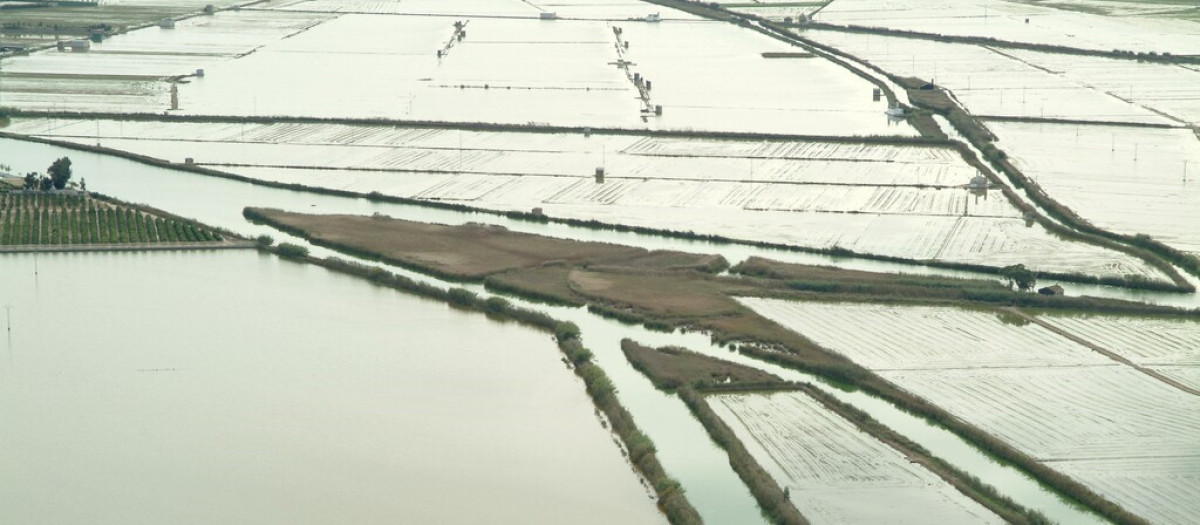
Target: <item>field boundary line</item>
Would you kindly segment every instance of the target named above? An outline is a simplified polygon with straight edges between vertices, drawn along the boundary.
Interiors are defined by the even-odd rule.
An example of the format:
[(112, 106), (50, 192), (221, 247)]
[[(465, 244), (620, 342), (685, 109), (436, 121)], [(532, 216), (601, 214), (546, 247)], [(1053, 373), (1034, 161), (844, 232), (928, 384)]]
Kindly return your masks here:
[(1176, 389), (1192, 395), (1200, 396), (1200, 390), (1189, 387), (1154, 370), (1136, 364), (1122, 356), (1097, 344), (1091, 342), (1070, 332), (1037, 317), (1026, 313), (1015, 307), (1004, 307), (1000, 309), (1019, 316), (1073, 342), (1080, 344), (1117, 362), (1136, 370)]

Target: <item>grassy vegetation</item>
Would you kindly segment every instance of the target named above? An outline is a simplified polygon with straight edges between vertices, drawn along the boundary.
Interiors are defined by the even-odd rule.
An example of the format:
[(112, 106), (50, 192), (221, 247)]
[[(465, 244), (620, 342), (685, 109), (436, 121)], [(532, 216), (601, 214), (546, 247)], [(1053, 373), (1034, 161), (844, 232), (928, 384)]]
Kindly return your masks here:
[(784, 382), (781, 378), (754, 368), (713, 358), (681, 348), (675, 347), (654, 348), (643, 346), (629, 339), (621, 341), (621, 349), (626, 357), (633, 366), (647, 376), (657, 388), (670, 391), (685, 387), (700, 389), (719, 387), (734, 387), (743, 390), (757, 388), (775, 388)]
[(162, 217), (145, 211), (90, 195), (43, 192), (0, 192), (0, 246), (77, 246), (100, 245), (150, 245), (168, 243), (215, 243), (224, 240), (220, 234), (192, 223), (169, 217)]
[(624, 246), (591, 242), (580, 242), (510, 231), (500, 226), (469, 224), (454, 226), (422, 223), (377, 216), (372, 217), (348, 215), (314, 215), (248, 208), (243, 211), (246, 218), (284, 228), (304, 236), (316, 244), (354, 246), (371, 257), (448, 279), (478, 281), (489, 275), (514, 269), (534, 267), (558, 261), (579, 264), (599, 263), (629, 259), (647, 254), (646, 250)]

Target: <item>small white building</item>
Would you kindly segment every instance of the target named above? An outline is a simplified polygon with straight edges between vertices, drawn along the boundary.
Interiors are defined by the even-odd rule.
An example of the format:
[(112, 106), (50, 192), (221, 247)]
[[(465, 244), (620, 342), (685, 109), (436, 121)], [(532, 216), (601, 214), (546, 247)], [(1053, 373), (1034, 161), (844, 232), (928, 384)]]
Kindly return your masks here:
[(554, 20), (558, 18), (556, 12), (541, 12), (539, 15), (539, 19), (544, 20)]
[(69, 47), (72, 52), (86, 52), (90, 50), (91, 44), (90, 40), (84, 39), (75, 39), (77, 40), (72, 40), (67, 43), (67, 47)]

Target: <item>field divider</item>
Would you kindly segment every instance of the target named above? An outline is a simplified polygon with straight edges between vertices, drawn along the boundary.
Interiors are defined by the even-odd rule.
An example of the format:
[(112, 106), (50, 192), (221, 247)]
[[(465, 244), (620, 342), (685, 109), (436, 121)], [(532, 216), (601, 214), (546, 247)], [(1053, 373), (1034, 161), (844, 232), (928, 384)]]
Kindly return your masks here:
[(1134, 369), (1176, 389), (1192, 395), (1200, 396), (1200, 391), (1151, 369), (1141, 366), (1118, 354), (1104, 347), (1083, 338), (1038, 317), (1027, 313), (1016, 307), (1001, 307), (1000, 309), (1014, 314), (1071, 341), (1086, 347), (1116, 362)]
[[(816, 135), (723, 131), (679, 130), (660, 130), (633, 128), (579, 126), (559, 126), (544, 124), (521, 124), (414, 120), (375, 118), (332, 118), (289, 116), (247, 116), (187, 115), (152, 113), (77, 112), (67, 111), (41, 111), (11, 108), (0, 108), (0, 117), (35, 118), (90, 121), (99, 120), (154, 122), (291, 124), (336, 124), (354, 126), (477, 131), (540, 133), (561, 134), (566, 133), (650, 137), (689, 138), (750, 141), (759, 140), (835, 143), (846, 144), (933, 146), (953, 147), (953, 140), (914, 136), (872, 135), (851, 136), (841, 135)], [(25, 137), (30, 135), (1, 132), (0, 136)]]

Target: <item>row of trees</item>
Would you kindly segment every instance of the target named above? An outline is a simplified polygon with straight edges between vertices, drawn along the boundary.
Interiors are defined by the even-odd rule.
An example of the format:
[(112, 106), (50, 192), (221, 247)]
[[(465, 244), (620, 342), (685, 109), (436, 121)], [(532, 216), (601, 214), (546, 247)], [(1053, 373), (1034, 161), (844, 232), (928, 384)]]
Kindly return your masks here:
[(122, 244), (127, 243), (195, 242), (209, 242), (222, 240), (214, 233), (185, 222), (154, 217), (131, 209), (111, 208), (98, 208), (90, 206), (85, 209), (24, 209), (10, 208), (0, 215), (0, 245)]

